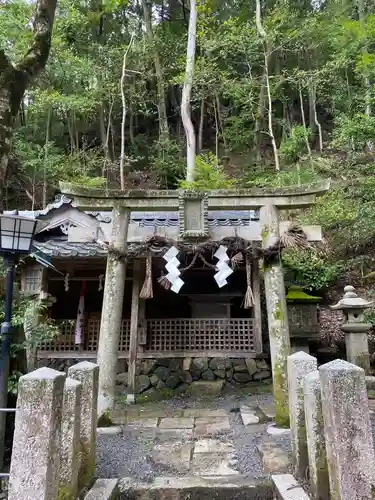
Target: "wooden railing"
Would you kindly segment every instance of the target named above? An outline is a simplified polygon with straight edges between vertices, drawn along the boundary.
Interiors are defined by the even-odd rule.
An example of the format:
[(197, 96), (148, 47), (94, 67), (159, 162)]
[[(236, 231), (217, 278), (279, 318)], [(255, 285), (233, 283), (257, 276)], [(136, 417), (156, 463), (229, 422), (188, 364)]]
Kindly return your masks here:
[(185, 318), (181, 319), (168, 319), (148, 320), (148, 339), (146, 350), (157, 352), (176, 351), (232, 351), (255, 352), (256, 348), (254, 329), (254, 320), (250, 318), (242, 319), (214, 319), (210, 318), (204, 319), (198, 319)]
[[(259, 353), (259, 334), (256, 330), (255, 322), (253, 318), (215, 319), (210, 318), (204, 319), (179, 318), (177, 319), (150, 319), (146, 321), (147, 327), (147, 333), (142, 352), (148, 355), (160, 353), (202, 353), (207, 352), (230, 353)], [(95, 354), (98, 347), (100, 324), (100, 319), (89, 319), (84, 328), (84, 343), (80, 345), (75, 344), (75, 320), (67, 320), (58, 322), (61, 333), (57, 338), (52, 341), (43, 343), (39, 349), (40, 358), (44, 353), (59, 353), (59, 357), (63, 357), (63, 353), (77, 353), (78, 358), (80, 352), (91, 353)], [(119, 345), (120, 354), (129, 351), (130, 329), (130, 320), (124, 319), (122, 323)]]

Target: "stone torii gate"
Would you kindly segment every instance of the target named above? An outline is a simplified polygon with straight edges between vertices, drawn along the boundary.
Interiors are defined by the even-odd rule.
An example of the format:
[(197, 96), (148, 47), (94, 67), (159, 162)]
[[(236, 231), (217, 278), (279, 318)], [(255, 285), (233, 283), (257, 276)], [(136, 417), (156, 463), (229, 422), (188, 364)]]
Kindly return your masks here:
[[(312, 185), (305, 185), (272, 189), (241, 189), (201, 191), (191, 190), (118, 190), (91, 188), (69, 183), (61, 183), (61, 192), (74, 200), (74, 205), (84, 210), (112, 210), (112, 232), (108, 242), (112, 248), (122, 253), (126, 251), (130, 213), (136, 211), (178, 211), (180, 223), (179, 239), (207, 239), (209, 235), (207, 215), (209, 210), (251, 210), (260, 209), (261, 239), (264, 250), (273, 246), (280, 238), (279, 211), (305, 208), (314, 204), (317, 196), (324, 194), (329, 188), (329, 182)], [(100, 367), (98, 405), (98, 411), (100, 416), (114, 406), (117, 360), (125, 282), (126, 263), (112, 252), (108, 252), (97, 361)], [(273, 379), (274, 396), (276, 407), (276, 423), (283, 426), (288, 425), (288, 401), (287, 358), (290, 353), (290, 342), (282, 264), (279, 258), (264, 269), (264, 276)], [(137, 323), (132, 320), (131, 329), (129, 360), (129, 372), (135, 371), (135, 365), (137, 342)], [(321, 240), (320, 227), (315, 226), (313, 231), (305, 231), (310, 241)]]

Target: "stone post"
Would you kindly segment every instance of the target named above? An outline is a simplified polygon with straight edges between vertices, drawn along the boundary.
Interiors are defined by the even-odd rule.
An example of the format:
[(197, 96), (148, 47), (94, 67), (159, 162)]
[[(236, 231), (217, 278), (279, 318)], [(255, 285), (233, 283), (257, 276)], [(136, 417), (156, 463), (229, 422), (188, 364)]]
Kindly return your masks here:
[(68, 377), (80, 382), (82, 386), (81, 390), (80, 407), (80, 464), (78, 478), (78, 483), (79, 491), (86, 487), (90, 486), (93, 479), (95, 470), (96, 450), (97, 418), (98, 379), (99, 375), (99, 366), (86, 360), (70, 367), (68, 371)]
[(287, 362), (288, 368), (289, 411), (291, 432), (292, 458), (295, 476), (298, 478), (305, 478), (308, 464), (307, 438), (306, 433), (305, 414), (304, 395), (303, 388), (304, 378), (307, 374), (317, 370), (317, 359), (302, 351), (289, 355)]
[(59, 450), (60, 442), (63, 393), (65, 374), (46, 367), (44, 367), (20, 377), (17, 407), (10, 474), (8, 500), (57, 500), (58, 496)]
[(370, 366), (370, 360), (367, 334), (371, 328), (371, 324), (365, 322), (364, 314), (365, 310), (371, 307), (373, 303), (365, 300), (361, 298), (356, 294), (353, 286), (346, 286), (344, 289), (344, 297), (335, 305), (330, 307), (333, 310), (342, 310), (344, 314), (344, 321), (341, 326), (341, 330), (345, 333), (346, 351), (348, 361), (363, 368), (368, 375)]
[(136, 390), (135, 385), (138, 342), (139, 312), (139, 297), (141, 282), (141, 275), (140, 260), (133, 260), (133, 277), (132, 296), (131, 309), (130, 332), (129, 358), (128, 377), (128, 385), (127, 402), (133, 404), (135, 403), (135, 396)]
[[(265, 263), (264, 270), (264, 276), (268, 323), (273, 379), (273, 389), (276, 408), (276, 424), (282, 426), (289, 426), (288, 401), (287, 358), (290, 353), (290, 345), (289, 326), (288, 322), (283, 269), (281, 261), (278, 259), (270, 263)], [(280, 235), (279, 230), (279, 222), (278, 211), (276, 207), (272, 205), (267, 205), (260, 208), (261, 231), (263, 248), (267, 249), (275, 244), (278, 240)]]
[[(99, 416), (103, 415), (106, 411), (114, 406), (118, 352), (122, 318), (123, 302), (126, 273), (126, 260), (109, 251), (107, 258), (107, 262), (100, 330), (98, 349), (97, 361), (100, 367), (99, 382), (98, 410)], [(112, 230), (110, 243), (114, 250), (117, 250), (122, 253), (126, 250), (129, 219), (129, 211), (123, 208), (114, 207), (112, 213)]]
[(304, 393), (305, 415), (309, 468), (310, 486), (313, 500), (329, 500), (329, 482), (324, 430), (321, 395), (321, 385), (318, 371), (317, 370), (306, 375), (304, 379)]
[(61, 430), (60, 459), (59, 486), (59, 499), (68, 500), (75, 500), (78, 495), (78, 474), (80, 462), (79, 456), (80, 450), (80, 417), (81, 383), (68, 377), (65, 382)]
[(342, 360), (336, 360), (319, 367), (322, 396), (322, 405), (331, 496), (331, 500), (352, 500), (356, 499), (369, 500), (373, 498), (374, 484), (374, 466), (375, 460), (372, 434), (364, 369)]

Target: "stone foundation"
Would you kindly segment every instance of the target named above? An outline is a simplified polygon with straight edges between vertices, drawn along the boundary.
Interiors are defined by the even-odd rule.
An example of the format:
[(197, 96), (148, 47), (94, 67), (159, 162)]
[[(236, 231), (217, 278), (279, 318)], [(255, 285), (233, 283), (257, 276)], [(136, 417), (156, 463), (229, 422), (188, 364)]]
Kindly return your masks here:
[[(231, 385), (240, 385), (252, 382), (271, 382), (272, 376), (269, 363), (265, 359), (239, 358), (170, 358), (166, 359), (145, 359), (137, 361), (136, 372), (136, 393), (140, 394), (148, 391), (152, 392), (156, 390), (175, 390), (181, 393), (187, 391), (192, 383), (196, 381), (217, 381), (221, 380)], [(126, 393), (128, 380), (127, 363), (125, 359), (118, 360), (117, 391)], [(80, 360), (68, 359), (40, 360), (44, 366), (52, 367), (60, 371), (66, 371), (68, 367), (73, 365)]]
[[(262, 381), (271, 379), (271, 373), (269, 365), (265, 360), (245, 359), (201, 358), (187, 358), (183, 359), (155, 359), (139, 360), (137, 364), (136, 377), (136, 393), (139, 394), (147, 391), (162, 390), (167, 389), (182, 392), (186, 391), (193, 382), (200, 381), (212, 381), (221, 380), (230, 384), (244, 384), (253, 381)], [(121, 385), (125, 389), (127, 385), (127, 372), (117, 374), (117, 382), (118, 388), (121, 392)]]

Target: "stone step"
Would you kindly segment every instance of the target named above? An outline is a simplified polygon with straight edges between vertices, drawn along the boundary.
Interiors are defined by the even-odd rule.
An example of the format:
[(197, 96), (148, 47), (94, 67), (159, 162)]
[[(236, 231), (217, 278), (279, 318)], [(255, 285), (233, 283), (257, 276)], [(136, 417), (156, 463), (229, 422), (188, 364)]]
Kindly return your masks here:
[(124, 478), (120, 480), (118, 485), (119, 493), (118, 500), (166, 500), (205, 500), (273, 500), (274, 496), (274, 488), (270, 480), (251, 479), (242, 476), (230, 477), (213, 477), (191, 476), (186, 476), (182, 477), (156, 477), (152, 483), (141, 483), (129, 478)]

